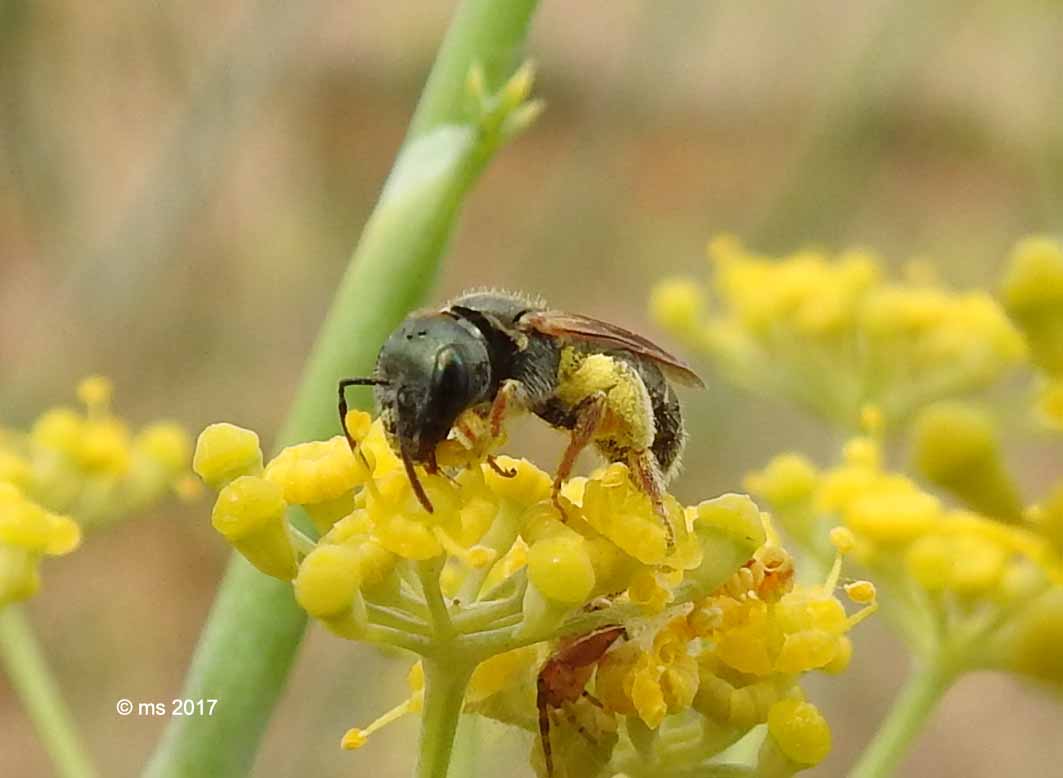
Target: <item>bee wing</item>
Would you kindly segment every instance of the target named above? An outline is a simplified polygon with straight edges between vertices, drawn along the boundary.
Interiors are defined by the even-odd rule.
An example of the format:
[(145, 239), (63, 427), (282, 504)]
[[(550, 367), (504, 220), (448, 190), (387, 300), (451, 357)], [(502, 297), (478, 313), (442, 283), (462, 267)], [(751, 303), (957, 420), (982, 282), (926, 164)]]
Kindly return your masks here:
[(668, 377), (683, 385), (695, 388), (705, 388), (705, 384), (687, 363), (663, 349), (644, 337), (618, 326), (589, 317), (555, 310), (529, 311), (519, 318), (520, 325), (547, 335), (584, 341), (629, 351), (639, 356), (653, 361), (659, 365)]

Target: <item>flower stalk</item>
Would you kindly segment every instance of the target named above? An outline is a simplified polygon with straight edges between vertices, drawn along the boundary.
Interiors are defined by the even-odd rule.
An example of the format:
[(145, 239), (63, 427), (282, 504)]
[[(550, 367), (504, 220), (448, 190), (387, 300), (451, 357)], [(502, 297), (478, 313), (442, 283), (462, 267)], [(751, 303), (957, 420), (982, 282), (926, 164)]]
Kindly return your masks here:
[(898, 696), (894, 700), (889, 712), (850, 774), (850, 778), (887, 778), (895, 773), (913, 740), (924, 727), (943, 696), (959, 674), (955, 664), (939, 656), (914, 669)]
[(424, 660), (425, 685), (425, 697), (420, 740), (417, 778), (446, 778), (455, 741), (455, 736), (462, 711), (466, 688), (474, 667), (464, 663), (452, 656)]
[(78, 735), (69, 710), (63, 700), (56, 683), (45, 662), (38, 643), (21, 607), (16, 604), (0, 609), (0, 662), (21, 700), (27, 714), (30, 718), (59, 778), (94, 778), (98, 775)]

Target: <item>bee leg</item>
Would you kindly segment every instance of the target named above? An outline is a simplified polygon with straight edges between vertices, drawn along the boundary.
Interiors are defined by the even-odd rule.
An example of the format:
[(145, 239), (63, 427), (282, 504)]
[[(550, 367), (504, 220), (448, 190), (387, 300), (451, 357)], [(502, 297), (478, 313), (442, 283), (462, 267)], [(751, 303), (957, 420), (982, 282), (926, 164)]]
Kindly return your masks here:
[(504, 468), (499, 465), (494, 455), (488, 455), (486, 459), (488, 465), (495, 473), (504, 478), (512, 478), (517, 476), (518, 472), (515, 468), (509, 469)]
[(579, 735), (583, 737), (592, 748), (598, 748), (601, 744), (599, 740), (591, 734), (577, 717), (572, 708), (566, 706), (563, 710), (568, 723), (576, 730)]
[(490, 433), (493, 440), (497, 440), (501, 436), (502, 430), (502, 424), (511, 406), (523, 405), (521, 398), (523, 390), (521, 382), (511, 379), (503, 382), (493, 401), (489, 415)]
[(604, 419), (607, 402), (607, 396), (603, 391), (598, 391), (581, 400), (572, 411), (572, 415), (575, 419), (569, 443), (556, 472), (552, 492), (552, 500), (564, 519), (565, 512), (560, 500), (560, 490), (565, 480), (570, 476), (578, 455), (594, 438)]
[(655, 513), (660, 517), (665, 527), (667, 548), (670, 553), (675, 547), (675, 530), (673, 526), (664, 501), (664, 479), (651, 451), (647, 449), (642, 451), (632, 452), (629, 457), (629, 465), (637, 484), (650, 499)]
[(458, 484), (457, 479), (445, 470), (440, 468), (436, 456), (435, 450), (432, 450), (424, 464), (426, 473), (430, 475), (441, 475), (454, 484)]
[(604, 706), (602, 702), (587, 690), (582, 691), (582, 696), (588, 700), (591, 704), (600, 709), (604, 710)]
[(549, 708), (541, 679), (540, 679), (537, 697), (538, 721), (541, 747), (543, 752), (546, 774), (550, 778), (553, 774), (552, 748), (550, 738), (550, 723)]

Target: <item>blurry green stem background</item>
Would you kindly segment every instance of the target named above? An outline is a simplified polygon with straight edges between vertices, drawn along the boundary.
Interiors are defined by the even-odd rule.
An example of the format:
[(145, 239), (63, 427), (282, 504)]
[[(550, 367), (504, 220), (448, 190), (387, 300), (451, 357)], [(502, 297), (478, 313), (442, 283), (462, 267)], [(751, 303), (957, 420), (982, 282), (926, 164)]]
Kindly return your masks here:
[[(514, 67), (536, 3), (529, 0), (466, 0), (459, 8), (442, 45), (405, 142), (378, 203), (365, 228), (307, 364), (293, 407), (275, 446), (332, 436), (338, 430), (334, 397), (339, 377), (369, 373), (381, 342), (430, 288), (465, 194), (500, 141), (497, 127), (486, 133), (477, 125), (469, 126), (468, 76), (474, 65), (481, 67), (488, 93), (498, 88)], [(217, 775), (234, 776), (249, 773), (265, 725), (283, 687), (305, 626), (305, 614), (295, 605), (289, 585), (265, 577), (238, 556), (232, 560), (192, 663), (183, 698), (220, 700), (214, 716), (174, 718), (145, 773), (152, 778)], [(430, 775), (444, 775), (448, 744), (443, 767), (429, 765)]]

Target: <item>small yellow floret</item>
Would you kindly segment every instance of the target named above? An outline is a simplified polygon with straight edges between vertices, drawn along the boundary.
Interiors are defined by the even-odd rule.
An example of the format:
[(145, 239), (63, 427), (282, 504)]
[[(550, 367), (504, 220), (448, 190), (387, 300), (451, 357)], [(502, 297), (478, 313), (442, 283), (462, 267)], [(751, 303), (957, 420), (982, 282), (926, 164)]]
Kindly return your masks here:
[(501, 475), (486, 464), (482, 466), (485, 481), (489, 489), (499, 497), (521, 506), (529, 506), (548, 498), (551, 492), (551, 479), (546, 473), (525, 459), (516, 459), (506, 456), (501, 456), (496, 459), (496, 463), (502, 471), (516, 473), (509, 477)]
[(660, 519), (655, 513), (648, 497), (631, 483), (627, 467), (619, 463), (612, 463), (599, 477), (590, 479), (585, 486), (582, 509), (588, 523), (631, 556), (645, 564), (659, 564), (664, 562), (667, 552), (667, 532)]
[(774, 703), (768, 715), (768, 730), (784, 754), (790, 759), (798, 764), (811, 766), (821, 763), (831, 751), (831, 734), (829, 726), (817, 708), (808, 702), (791, 699), (787, 699)]
[(131, 457), (129, 433), (125, 424), (109, 416), (97, 419), (90, 419), (82, 426), (80, 443), (77, 453), (77, 460), (84, 469), (117, 476), (122, 475), (128, 471)]
[(353, 548), (343, 545), (321, 545), (314, 549), (302, 562), (293, 583), (296, 601), (312, 616), (327, 620), (341, 617), (349, 611), (358, 592), (361, 581), (357, 556)]
[(702, 320), (705, 306), (704, 293), (700, 284), (689, 278), (674, 278), (661, 281), (652, 289), (649, 303), (651, 316), (661, 326), (678, 333), (692, 333)]
[(583, 539), (565, 535), (546, 538), (535, 543), (529, 548), (527, 567), (529, 579), (543, 595), (556, 602), (574, 604), (585, 602), (595, 586), (595, 573)]
[(355, 441), (360, 442), (364, 440), (369, 435), (373, 422), (372, 416), (363, 410), (353, 409), (348, 411), (344, 422), (347, 430), (350, 435)]
[(370, 475), (364, 461), (352, 451), (344, 436), (336, 436), (326, 441), (314, 441), (287, 447), (271, 461), (266, 468), (264, 477), (282, 487), (285, 500), (290, 504), (307, 505), (327, 502), (343, 496), (368, 479)]
[(296, 558), (290, 533), (285, 517), (286, 505), (278, 486), (258, 476), (241, 476), (225, 486), (219, 494), (212, 512), (212, 525), (249, 561), (265, 573), (286, 580), (291, 579), (296, 573)]
[(256, 475), (262, 472), (262, 455), (258, 436), (255, 432), (227, 423), (215, 423), (205, 428), (198, 437), (193, 458), (193, 469), (211, 488), (220, 489), (233, 479), (246, 475)]
[(12, 484), (0, 483), (0, 544), (17, 547), (34, 554), (63, 555), (72, 551), (80, 544), (81, 536), (80, 528), (72, 519), (49, 512), (25, 496)]
[(763, 470), (749, 475), (744, 484), (753, 493), (762, 497), (776, 507), (783, 508), (800, 503), (810, 497), (816, 487), (818, 478), (816, 469), (806, 457), (798, 454), (784, 454), (774, 458)]
[(1037, 411), (1045, 425), (1054, 429), (1063, 431), (1063, 378), (1056, 379), (1045, 382), (1038, 392), (1036, 403)]
[(76, 390), (77, 397), (89, 410), (90, 414), (106, 410), (113, 394), (113, 384), (108, 378), (96, 375), (85, 378), (78, 383)]
[(189, 466), (192, 449), (188, 433), (178, 423), (162, 421), (154, 423), (140, 431), (134, 440), (134, 446), (171, 473), (175, 474), (186, 471)]

